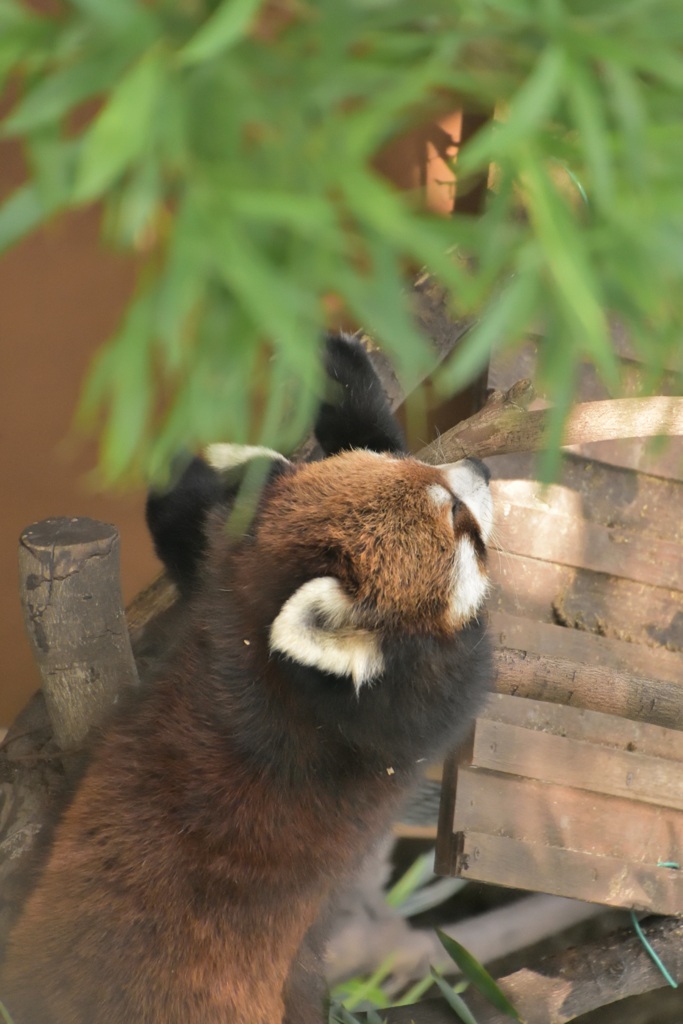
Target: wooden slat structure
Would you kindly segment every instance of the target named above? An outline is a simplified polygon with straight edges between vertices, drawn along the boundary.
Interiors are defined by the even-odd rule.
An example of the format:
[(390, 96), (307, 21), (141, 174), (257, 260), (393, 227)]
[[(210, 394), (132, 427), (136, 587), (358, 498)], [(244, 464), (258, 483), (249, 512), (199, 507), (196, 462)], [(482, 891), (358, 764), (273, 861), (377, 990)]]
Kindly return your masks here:
[(492, 460), (492, 488), (498, 512), (491, 561), (490, 627), (496, 648), (497, 690), (476, 722), (471, 743), (445, 765), (437, 853), (438, 872), (662, 914), (683, 916), (683, 871), (667, 865), (683, 864), (683, 516), (683, 481), (568, 454), (560, 483), (544, 489), (532, 479), (532, 457), (521, 455)]

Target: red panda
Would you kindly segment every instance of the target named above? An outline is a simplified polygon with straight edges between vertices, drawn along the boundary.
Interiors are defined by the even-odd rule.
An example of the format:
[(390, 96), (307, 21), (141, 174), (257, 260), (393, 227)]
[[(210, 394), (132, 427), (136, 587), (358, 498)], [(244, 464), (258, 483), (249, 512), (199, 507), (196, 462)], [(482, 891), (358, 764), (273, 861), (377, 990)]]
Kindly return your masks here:
[[(320, 410), (315, 431), (327, 458), (296, 466), (276, 453), (213, 445), (205, 460), (194, 459), (169, 493), (150, 495), (147, 518), (159, 553), (184, 596), (183, 624), (165, 668), (108, 727), (56, 832), (46, 866), (10, 939), (0, 992), (15, 1024), (321, 1024), (323, 1017), (322, 959), (326, 918), (335, 894), (387, 830), (427, 759), (435, 758), (461, 739), (489, 686), (490, 658), (484, 625), (477, 617), (486, 593), (486, 545), (492, 516), (487, 469), (472, 459), (436, 469), (409, 458), (369, 360), (359, 345), (343, 336), (328, 339), (327, 369), (338, 391)], [(228, 529), (240, 474), (255, 458), (265, 459), (268, 470), (251, 523), (240, 536)]]

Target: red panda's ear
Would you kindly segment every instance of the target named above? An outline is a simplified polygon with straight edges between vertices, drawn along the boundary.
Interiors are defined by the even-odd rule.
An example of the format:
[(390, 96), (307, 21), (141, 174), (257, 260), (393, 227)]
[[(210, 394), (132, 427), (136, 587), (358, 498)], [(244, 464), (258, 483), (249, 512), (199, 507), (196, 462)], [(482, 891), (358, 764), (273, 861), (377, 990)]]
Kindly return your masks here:
[(151, 489), (147, 499), (146, 516), (156, 552), (183, 596), (188, 598), (195, 589), (200, 576), (200, 569), (207, 547), (206, 524), (209, 511), (219, 504), (228, 510), (233, 506), (250, 464), (257, 459), (266, 465), (261, 482), (282, 472), (290, 472), (293, 466), (285, 457), (270, 449), (229, 444), (217, 444), (207, 447), (203, 458), (181, 459), (171, 486), (163, 490)]
[(379, 676), (385, 670), (379, 633), (358, 627), (354, 605), (338, 580), (332, 577), (319, 577), (306, 582), (286, 601), (272, 624), (270, 632), (270, 648), (301, 664), (335, 675), (351, 677), (357, 692), (362, 684)]

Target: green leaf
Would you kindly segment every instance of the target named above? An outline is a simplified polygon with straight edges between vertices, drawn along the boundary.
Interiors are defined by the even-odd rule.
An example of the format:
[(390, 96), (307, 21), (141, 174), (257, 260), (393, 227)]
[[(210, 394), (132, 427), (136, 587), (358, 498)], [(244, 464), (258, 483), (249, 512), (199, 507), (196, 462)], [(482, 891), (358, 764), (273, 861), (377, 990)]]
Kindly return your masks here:
[(23, 134), (61, 118), (78, 103), (108, 88), (114, 81), (125, 65), (127, 54), (115, 49), (110, 49), (105, 52), (97, 52), (74, 64), (45, 77), (21, 100), (3, 124), (3, 133), (9, 135)]
[(411, 986), (409, 990), (405, 992), (401, 999), (391, 1005), (398, 1006), (410, 1005), (419, 1001), (422, 997), (434, 984), (434, 978), (430, 973)]
[(634, 177), (639, 183), (643, 181), (645, 160), (647, 112), (644, 105), (642, 90), (635, 76), (626, 68), (613, 61), (604, 62), (604, 66), (606, 82), (611, 94), (611, 103), (623, 136), (623, 154), (625, 160), (632, 170)]
[(320, 238), (336, 228), (335, 212), (331, 203), (323, 197), (273, 190), (263, 189), (232, 189), (227, 199), (235, 213), (247, 219), (260, 222), (274, 223), (289, 227), (307, 237)]
[(302, 344), (309, 338), (318, 316), (317, 307), (309, 294), (289, 280), (269, 261), (237, 223), (218, 225), (216, 236), (217, 250), (215, 256), (218, 269), (225, 281), (239, 298), (262, 331), (273, 339), (296, 359), (301, 356)]
[(0, 1000), (0, 1015), (5, 1023), (6, 1024), (13, 1024), (13, 1021), (9, 1013), (3, 1003)]
[(340, 1007), (336, 1008), (334, 1012), (336, 1018), (344, 1024), (360, 1024), (357, 1018), (341, 1005)]
[(538, 159), (530, 152), (525, 154), (522, 164), (529, 211), (546, 258), (556, 291), (563, 305), (567, 318), (574, 321), (576, 333), (581, 335), (582, 347), (596, 363), (606, 383), (617, 389), (619, 382), (617, 363), (613, 350), (604, 310), (604, 304), (598, 295), (590, 261), (584, 248), (584, 240)]
[(484, 968), (462, 945), (440, 930), (436, 929), (437, 935), (447, 953), (459, 967), (462, 972), (480, 993), (499, 1010), (515, 1020), (521, 1020), (519, 1014), (492, 978)]
[(592, 77), (587, 71), (576, 64), (569, 64), (567, 70), (567, 82), (569, 89), (569, 99), (579, 133), (580, 143), (586, 153), (587, 161), (591, 171), (595, 199), (604, 206), (611, 204), (614, 190), (612, 164), (609, 149), (609, 137), (600, 95)]
[(407, 870), (385, 895), (385, 901), (387, 905), (395, 909), (399, 908), (404, 901), (413, 893), (435, 877), (434, 872), (434, 859), (435, 853), (433, 849), (416, 858)]
[(131, 472), (140, 456), (150, 415), (152, 399), (150, 358), (153, 292), (147, 290), (138, 293), (126, 312), (119, 331), (96, 356), (90, 369), (77, 414), (78, 421), (85, 426), (104, 404), (108, 407), (101, 443), (100, 466), (104, 482), (109, 485)]
[(264, 0), (222, 0), (222, 2), (213, 14), (180, 51), (178, 57), (181, 64), (188, 65), (203, 62), (223, 53), (238, 42), (244, 37), (261, 5)]
[(106, 29), (116, 34), (127, 33), (136, 33), (141, 41), (148, 40), (150, 35), (157, 27), (156, 19), (151, 10), (138, 0), (68, 0), (72, 5)]
[(508, 345), (524, 332), (538, 306), (540, 283), (537, 271), (533, 268), (515, 276), (484, 313), (478, 323), (468, 332), (451, 360), (438, 375), (439, 388), (451, 393), (464, 387), (480, 373), (487, 364), (494, 350)]
[(501, 123), (495, 123), (479, 131), (458, 155), (458, 169), (460, 174), (470, 173), (485, 164), (500, 159), (523, 142), (530, 135), (544, 126), (557, 101), (563, 80), (566, 59), (564, 51), (559, 46), (547, 46), (536, 66), (512, 100), (507, 119)]
[(149, 143), (152, 132), (156, 103), (164, 82), (165, 66), (162, 54), (157, 48), (146, 54), (127, 74), (112, 93), (108, 101), (90, 129), (85, 139), (74, 191), (74, 202), (86, 202), (98, 197), (121, 176), (134, 160), (140, 156)]
[(351, 1010), (360, 1004), (370, 1000), (379, 1004), (385, 1004), (386, 1000), (383, 993), (377, 989), (391, 972), (397, 957), (395, 953), (390, 953), (367, 980), (362, 980), (355, 988), (354, 993), (343, 1000), (346, 1008)]
[(456, 993), (436, 969), (432, 967), (431, 972), (434, 981), (438, 987), (448, 1004), (455, 1012), (464, 1024), (477, 1024), (476, 1019), (461, 997)]
[(39, 225), (44, 218), (44, 211), (35, 189), (31, 184), (23, 185), (13, 193), (9, 197), (0, 208), (0, 253), (8, 248)]
[(407, 898), (403, 904), (396, 910), (401, 917), (409, 918), (425, 912), (444, 903), (469, 884), (467, 879), (459, 878), (440, 878), (431, 884), (424, 887)]
[(28, 139), (27, 150), (34, 179), (37, 194), (46, 214), (68, 205), (72, 192), (76, 168), (81, 146), (80, 139), (63, 139), (58, 132), (48, 129), (34, 134)]

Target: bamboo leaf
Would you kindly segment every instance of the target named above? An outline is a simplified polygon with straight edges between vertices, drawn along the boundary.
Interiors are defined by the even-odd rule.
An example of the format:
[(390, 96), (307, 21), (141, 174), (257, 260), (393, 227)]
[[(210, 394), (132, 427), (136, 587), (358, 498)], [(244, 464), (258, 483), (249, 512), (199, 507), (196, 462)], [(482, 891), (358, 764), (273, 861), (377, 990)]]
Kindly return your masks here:
[(6, 1024), (13, 1024), (12, 1018), (3, 1003), (0, 1000), (0, 1015), (5, 1023)]
[(480, 320), (466, 335), (448, 366), (439, 375), (439, 387), (447, 391), (454, 391), (463, 387), (477, 376), (487, 364), (494, 349), (508, 345), (523, 333), (538, 306), (540, 282), (535, 268), (515, 276), (483, 314)]
[(62, 117), (77, 104), (89, 97), (109, 88), (125, 65), (127, 53), (110, 49), (104, 52), (98, 52), (90, 58), (59, 70), (40, 81), (13, 110), (3, 123), (3, 134), (14, 135), (30, 132)]
[(435, 968), (431, 967), (431, 973), (434, 981), (448, 1004), (454, 1011), (464, 1024), (477, 1024), (476, 1019), (463, 1000), (451, 987)]
[(556, 289), (568, 319), (573, 319), (582, 340), (582, 347), (595, 361), (607, 383), (617, 389), (619, 380), (616, 358), (613, 351), (603, 304), (596, 292), (596, 288), (579, 234), (566, 209), (539, 162), (527, 154), (523, 162), (525, 183), (530, 213)]
[(567, 81), (569, 88), (569, 98), (579, 132), (580, 143), (585, 152), (591, 172), (595, 199), (604, 206), (608, 206), (612, 200), (614, 188), (612, 164), (609, 149), (609, 136), (600, 97), (594, 81), (587, 71), (576, 64), (569, 64), (567, 70)]
[(153, 50), (145, 55), (127, 74), (112, 93), (107, 103), (88, 132), (84, 143), (74, 191), (74, 201), (78, 203), (90, 201), (103, 193), (142, 153), (149, 141), (157, 99), (163, 85), (165, 69), (161, 51)]
[(137, 34), (140, 40), (148, 39), (149, 35), (156, 27), (156, 20), (150, 9), (137, 0), (69, 0), (70, 4), (75, 7), (82, 13), (113, 33), (120, 34), (125, 32)]
[(512, 99), (507, 119), (501, 123), (495, 123), (477, 133), (463, 149), (458, 158), (458, 169), (460, 174), (467, 174), (484, 164), (502, 158), (534, 132), (542, 128), (557, 102), (565, 70), (565, 53), (559, 46), (548, 46), (543, 52), (535, 68)]
[(179, 53), (180, 64), (190, 65), (209, 60), (226, 51), (240, 41), (247, 31), (261, 5), (264, 0), (222, 0), (222, 2), (213, 14)]
[(80, 424), (86, 424), (104, 403), (108, 408), (101, 443), (101, 469), (104, 482), (109, 485), (131, 472), (143, 448), (151, 407), (150, 355), (152, 312), (152, 292), (148, 290), (138, 294), (126, 313), (120, 329), (114, 337), (96, 357), (89, 373), (77, 415)]
[(4, 251), (39, 225), (44, 218), (44, 210), (33, 185), (27, 184), (16, 190), (0, 207), (0, 252)]
[(434, 984), (434, 978), (430, 973), (418, 981), (405, 992), (401, 999), (391, 1005), (397, 1006), (410, 1005), (419, 1001), (422, 997)]
[(436, 929), (437, 935), (447, 953), (454, 961), (465, 976), (492, 1005), (516, 1021), (521, 1020), (517, 1011), (482, 965), (459, 943), (440, 930)]
[(435, 852), (433, 849), (416, 858), (407, 870), (385, 895), (385, 901), (387, 905), (395, 909), (400, 908), (407, 898), (429, 881), (434, 878), (434, 862)]

